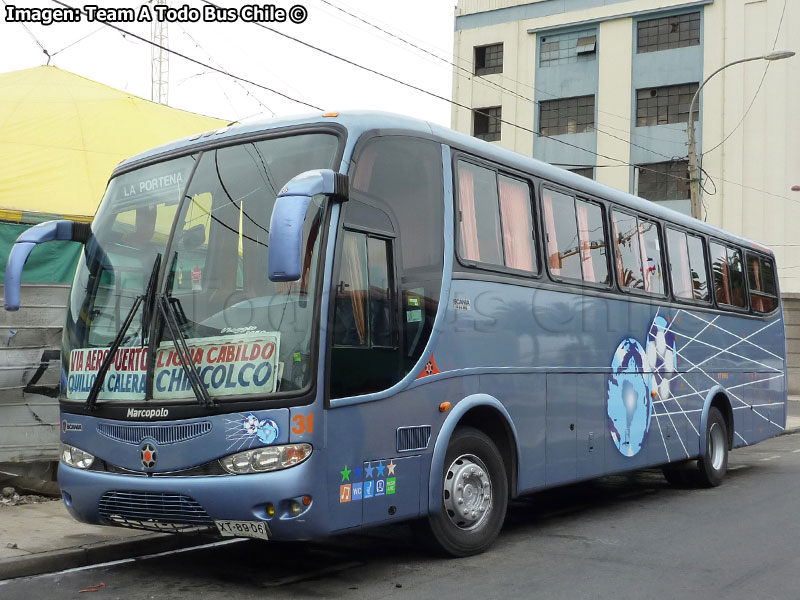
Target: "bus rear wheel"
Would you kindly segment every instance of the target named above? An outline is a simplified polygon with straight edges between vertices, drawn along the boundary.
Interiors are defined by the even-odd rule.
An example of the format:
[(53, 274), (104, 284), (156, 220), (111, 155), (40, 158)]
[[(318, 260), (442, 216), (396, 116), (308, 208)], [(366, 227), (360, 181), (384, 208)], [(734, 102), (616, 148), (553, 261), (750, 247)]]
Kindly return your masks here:
[(718, 408), (712, 406), (708, 414), (706, 430), (706, 452), (698, 461), (698, 483), (705, 487), (715, 487), (721, 484), (727, 470), (728, 454), (728, 433), (726, 421)]
[(443, 474), (443, 490), (440, 510), (428, 517), (427, 523), (435, 549), (448, 555), (458, 557), (473, 555), (485, 551), (497, 537), (505, 519), (508, 500), (508, 483), (502, 457), (496, 446), (486, 434), (472, 427), (462, 427), (455, 431), (448, 446)]

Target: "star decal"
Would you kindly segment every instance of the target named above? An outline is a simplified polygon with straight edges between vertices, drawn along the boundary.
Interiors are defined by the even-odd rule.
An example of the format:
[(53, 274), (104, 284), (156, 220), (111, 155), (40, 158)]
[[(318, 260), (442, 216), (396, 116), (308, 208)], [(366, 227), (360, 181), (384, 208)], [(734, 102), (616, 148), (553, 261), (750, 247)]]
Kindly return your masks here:
[(393, 461), (393, 460), (387, 465), (388, 471), (388, 475), (395, 475), (395, 471), (396, 465)]
[(380, 478), (380, 476), (384, 476), (385, 467), (386, 466), (381, 463), (383, 462), (379, 462), (379, 464), (377, 468), (377, 474)]
[(368, 463), (368, 465), (365, 469), (365, 478), (372, 478), (375, 468)]
[(356, 481), (357, 480), (361, 479), (363, 470), (362, 467), (358, 467), (354, 469), (353, 470), (353, 477)]
[(344, 470), (340, 471), (340, 472), (342, 476), (342, 482), (346, 481), (350, 481), (350, 475), (352, 471), (348, 469), (347, 465), (345, 465)]

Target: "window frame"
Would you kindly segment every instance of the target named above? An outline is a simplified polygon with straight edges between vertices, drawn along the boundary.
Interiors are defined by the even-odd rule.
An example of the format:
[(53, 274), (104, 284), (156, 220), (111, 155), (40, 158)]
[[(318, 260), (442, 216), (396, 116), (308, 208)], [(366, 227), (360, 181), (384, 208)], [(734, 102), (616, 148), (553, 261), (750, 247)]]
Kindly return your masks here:
[[(597, 94), (593, 93), (591, 94), (584, 94), (577, 96), (571, 96), (555, 98), (539, 101), (538, 119), (536, 135), (540, 137), (550, 137), (566, 135), (573, 135), (585, 133), (592, 133), (596, 131), (597, 123)], [(576, 131), (572, 132), (567, 131), (559, 133), (542, 133), (543, 125), (543, 112), (555, 110), (549, 107), (551, 103), (557, 103), (564, 101), (575, 101), (576, 105), (575, 121)], [(577, 131), (579, 125), (578, 121), (581, 106), (579, 101), (588, 98), (592, 99), (591, 123), (585, 123), (581, 124), (585, 129)], [(561, 127), (558, 121), (553, 128)], [(567, 128), (569, 128), (569, 119), (567, 119)], [(559, 108), (554, 109), (559, 112)], [(551, 128), (548, 124), (547, 128)]]
[[(744, 257), (746, 253), (744, 248), (731, 242), (723, 240), (714, 236), (707, 236), (708, 246), (707, 261), (711, 284), (713, 291), (714, 306), (718, 309), (727, 312), (731, 312), (739, 314), (752, 314), (749, 292), (749, 285), (746, 262)], [(745, 292), (745, 306), (743, 307), (721, 303), (717, 300), (716, 286), (713, 281), (713, 271), (711, 251), (711, 243), (717, 244), (726, 248), (726, 262), (727, 260), (727, 250), (737, 250), (740, 254), (742, 258), (742, 264)], [(730, 291), (732, 293), (732, 287)]]
[[(637, 237), (641, 234), (639, 230), (639, 220), (643, 219), (654, 224), (659, 237), (659, 251), (663, 274), (665, 262), (665, 247), (663, 231), (664, 221), (655, 216), (639, 212), (611, 202), (609, 213), (609, 232), (613, 233), (613, 212), (619, 212), (637, 220)], [(671, 300), (671, 272), (668, 277), (664, 277), (664, 294), (646, 291), (646, 289), (630, 288), (622, 285), (618, 262), (616, 258), (616, 240), (612, 238), (614, 255), (613, 265), (617, 289), (624, 294), (652, 298)], [(644, 261), (641, 266), (644, 277)], [(640, 261), (643, 259), (640, 249)]]
[[(778, 282), (778, 273), (776, 264), (774, 257), (747, 248), (744, 252), (745, 260), (744, 258), (745, 266), (744, 271), (747, 290), (747, 294), (751, 312), (754, 316), (761, 317), (772, 315), (781, 309), (781, 300)], [(757, 258), (761, 261), (766, 261), (770, 263), (773, 271), (773, 281), (775, 285), (775, 295), (759, 292), (755, 294), (765, 297), (776, 299), (775, 307), (772, 311), (766, 312), (759, 312), (754, 309), (752, 301), (748, 267), (748, 262), (751, 257)]]
[[(703, 267), (705, 271), (706, 279), (706, 284), (709, 288), (708, 293), (708, 300), (705, 301), (692, 298), (684, 298), (675, 295), (672, 283), (672, 264), (670, 258), (669, 247), (666, 248), (667, 260), (669, 275), (670, 298), (675, 302), (688, 304), (700, 307), (714, 307), (714, 299), (713, 294), (710, 289), (713, 284), (712, 278), (709, 271), (710, 263), (710, 254), (706, 236), (697, 231), (673, 224), (672, 222), (664, 222), (665, 228), (681, 233), (687, 236), (690, 235), (697, 237), (702, 242), (704, 254)], [(687, 241), (687, 258), (689, 258), (689, 267), (691, 272), (692, 265), (688, 248), (688, 239)], [(666, 243), (667, 247), (669, 244), (668, 235), (665, 235)]]
[[(502, 105), (497, 105), (493, 106), (481, 107), (471, 109), (472, 117), (472, 136), (483, 141), (490, 142), (500, 141), (502, 138)], [(487, 133), (477, 134), (475, 130), (476, 121), (478, 117), (487, 119)], [(497, 132), (488, 131), (491, 121), (497, 122)], [(498, 116), (492, 116), (486, 111), (498, 110)], [(496, 135), (498, 137), (489, 137)]]
[[(687, 10), (683, 11), (653, 16), (647, 15), (646, 17), (636, 20), (636, 25), (634, 33), (636, 42), (635, 47), (635, 54), (649, 54), (655, 52), (659, 52), (687, 48), (691, 48), (695, 46), (702, 45), (703, 39), (703, 10)], [(656, 47), (651, 50), (640, 50), (640, 48), (645, 48), (649, 47), (648, 45), (642, 46), (639, 43), (640, 36), (639, 33), (641, 24), (654, 21), (658, 21), (662, 19), (679, 18), (686, 15), (693, 15), (698, 13), (699, 28), (698, 39), (697, 43), (680, 46), (673, 48), (658, 48), (658, 34), (656, 34)], [(680, 30), (678, 33), (680, 38)]]
[[(483, 76), (495, 74), (502, 74), (504, 70), (504, 60), (505, 56), (504, 41), (487, 44), (482, 44), (473, 47), (473, 74), (476, 76)], [(486, 49), (499, 45), (502, 56), (499, 66), (486, 67)], [(479, 50), (484, 50), (484, 67), (478, 67), (477, 55)]]
[(613, 290), (615, 278), (609, 263), (610, 254), (606, 252), (606, 266), (609, 277), (609, 283), (603, 283), (587, 281), (583, 276), (583, 261), (579, 260), (581, 272), (581, 279), (561, 276), (552, 273), (548, 260), (543, 260), (547, 253), (547, 248), (544, 217), (544, 206), (543, 206), (545, 190), (549, 190), (572, 197), (573, 201), (573, 207), (576, 217), (576, 232), (577, 230), (577, 207), (576, 203), (578, 200), (600, 207), (604, 234), (608, 249), (611, 240), (609, 222), (607, 216), (607, 208), (606, 203), (575, 190), (548, 181), (542, 180), (537, 206), (541, 219), (542, 230), (538, 233), (541, 241), (541, 251), (544, 267), (550, 280), (556, 283), (569, 285), (584, 288), (592, 288), (603, 291)]
[[(454, 223), (454, 253), (457, 263), (471, 271), (479, 270), (523, 277), (527, 279), (541, 279), (542, 275), (541, 254), (541, 247), (537, 238), (540, 234), (536, 190), (535, 182), (530, 175), (511, 169), (502, 166), (469, 154), (464, 153), (452, 148), (452, 165), (454, 209), (453, 213)], [(534, 252), (534, 272), (511, 268), (503, 265), (470, 260), (461, 256), (460, 249), (462, 239), (459, 217), (461, 203), (460, 188), (458, 181), (458, 162), (464, 162), (475, 166), (494, 171), (496, 183), (500, 175), (514, 179), (528, 186), (531, 215), (531, 233)], [(504, 260), (502, 217), (500, 212), (499, 197), (499, 183), (498, 186), (498, 212), (500, 216), (501, 248)]]
[[(701, 82), (683, 82), (685, 83), (670, 84), (639, 88), (635, 89), (636, 97), (635, 109), (635, 127), (657, 127), (665, 125), (678, 125), (692, 121), (696, 124), (700, 122), (699, 106), (696, 108), (694, 113), (687, 112), (687, 121), (669, 121), (669, 109), (670, 105), (669, 98), (674, 96), (680, 97), (680, 93), (674, 94), (669, 93), (670, 88), (677, 88), (695, 85), (699, 87)], [(656, 123), (652, 124), (638, 122), (643, 118), (646, 120), (649, 116), (639, 117), (640, 102), (643, 100), (648, 101), (653, 98), (657, 100), (659, 96), (658, 91), (662, 90), (666, 91), (665, 97), (668, 99), (665, 105), (667, 109), (667, 122), (663, 123), (658, 123), (658, 103), (656, 100)], [(643, 98), (639, 97), (641, 92), (650, 92), (647, 97)], [(679, 109), (682, 104), (679, 100), (676, 105), (678, 109), (675, 114), (680, 115)], [(651, 95), (654, 90), (657, 92), (655, 96)], [(692, 115), (698, 117), (693, 119)], [(693, 95), (698, 90), (694, 90)], [(650, 108), (645, 105), (645, 109)]]

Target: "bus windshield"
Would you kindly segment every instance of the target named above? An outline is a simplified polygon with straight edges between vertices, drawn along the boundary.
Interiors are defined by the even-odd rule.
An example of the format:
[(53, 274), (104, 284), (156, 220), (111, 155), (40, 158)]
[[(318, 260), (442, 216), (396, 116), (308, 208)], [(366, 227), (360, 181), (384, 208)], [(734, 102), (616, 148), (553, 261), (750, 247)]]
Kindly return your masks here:
[[(304, 226), (302, 279), (291, 283), (275, 283), (268, 280), (269, 223), (276, 196), (283, 185), (299, 173), (312, 169), (335, 168), (339, 138), (328, 133), (309, 133), (217, 148), (143, 167), (112, 178), (92, 226), (92, 235), (79, 262), (68, 307), (63, 360), (67, 400), (86, 400), (103, 361), (126, 320), (131, 319), (104, 378), (97, 399), (103, 401), (169, 400), (194, 397), (190, 382), (177, 354), (170, 326), (179, 328), (202, 382), (211, 397), (227, 397), (303, 390), (312, 376), (312, 336), (323, 211), (322, 199), (315, 198), (307, 213)], [(171, 324), (159, 318), (158, 302), (144, 296), (156, 263), (164, 263), (162, 284), (156, 294), (176, 317)], [(147, 384), (148, 372), (152, 376), (150, 393)]]

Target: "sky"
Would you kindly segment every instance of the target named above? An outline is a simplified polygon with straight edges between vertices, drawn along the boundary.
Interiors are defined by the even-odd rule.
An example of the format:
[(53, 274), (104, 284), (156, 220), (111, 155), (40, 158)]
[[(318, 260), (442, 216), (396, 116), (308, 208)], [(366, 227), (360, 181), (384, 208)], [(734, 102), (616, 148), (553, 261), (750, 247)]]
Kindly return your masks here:
[[(450, 104), (361, 70), (250, 23), (239, 20), (235, 22), (168, 22), (169, 48), (228, 72), (326, 110), (369, 109), (406, 114), (450, 126)], [(304, 23), (264, 23), (269, 26), (348, 59), (444, 97), (451, 98), (453, 31), (455, 0), (328, 0), (277, 0), (271, 3), (287, 10), (300, 3), (308, 12)], [(39, 43), (52, 55), (50, 64), (150, 100), (151, 96), (151, 45), (97, 22), (55, 23), (51, 25), (10, 23), (5, 21), (7, 4), (26, 8), (53, 8), (59, 5), (47, 0), (0, 0), (0, 73), (40, 66), (48, 63)], [(233, 121), (315, 112), (310, 108), (170, 54), (169, 61), (169, 106)], [(91, 2), (64, 0), (69, 6), (140, 7), (146, 0), (95, 1)], [(116, 25), (151, 40), (151, 23), (135, 22)], [(417, 49), (342, 12), (336, 6), (426, 50)], [(168, 0), (172, 8), (185, 6), (204, 9), (201, 0)], [(241, 8), (246, 2), (214, 0), (225, 8)]]

